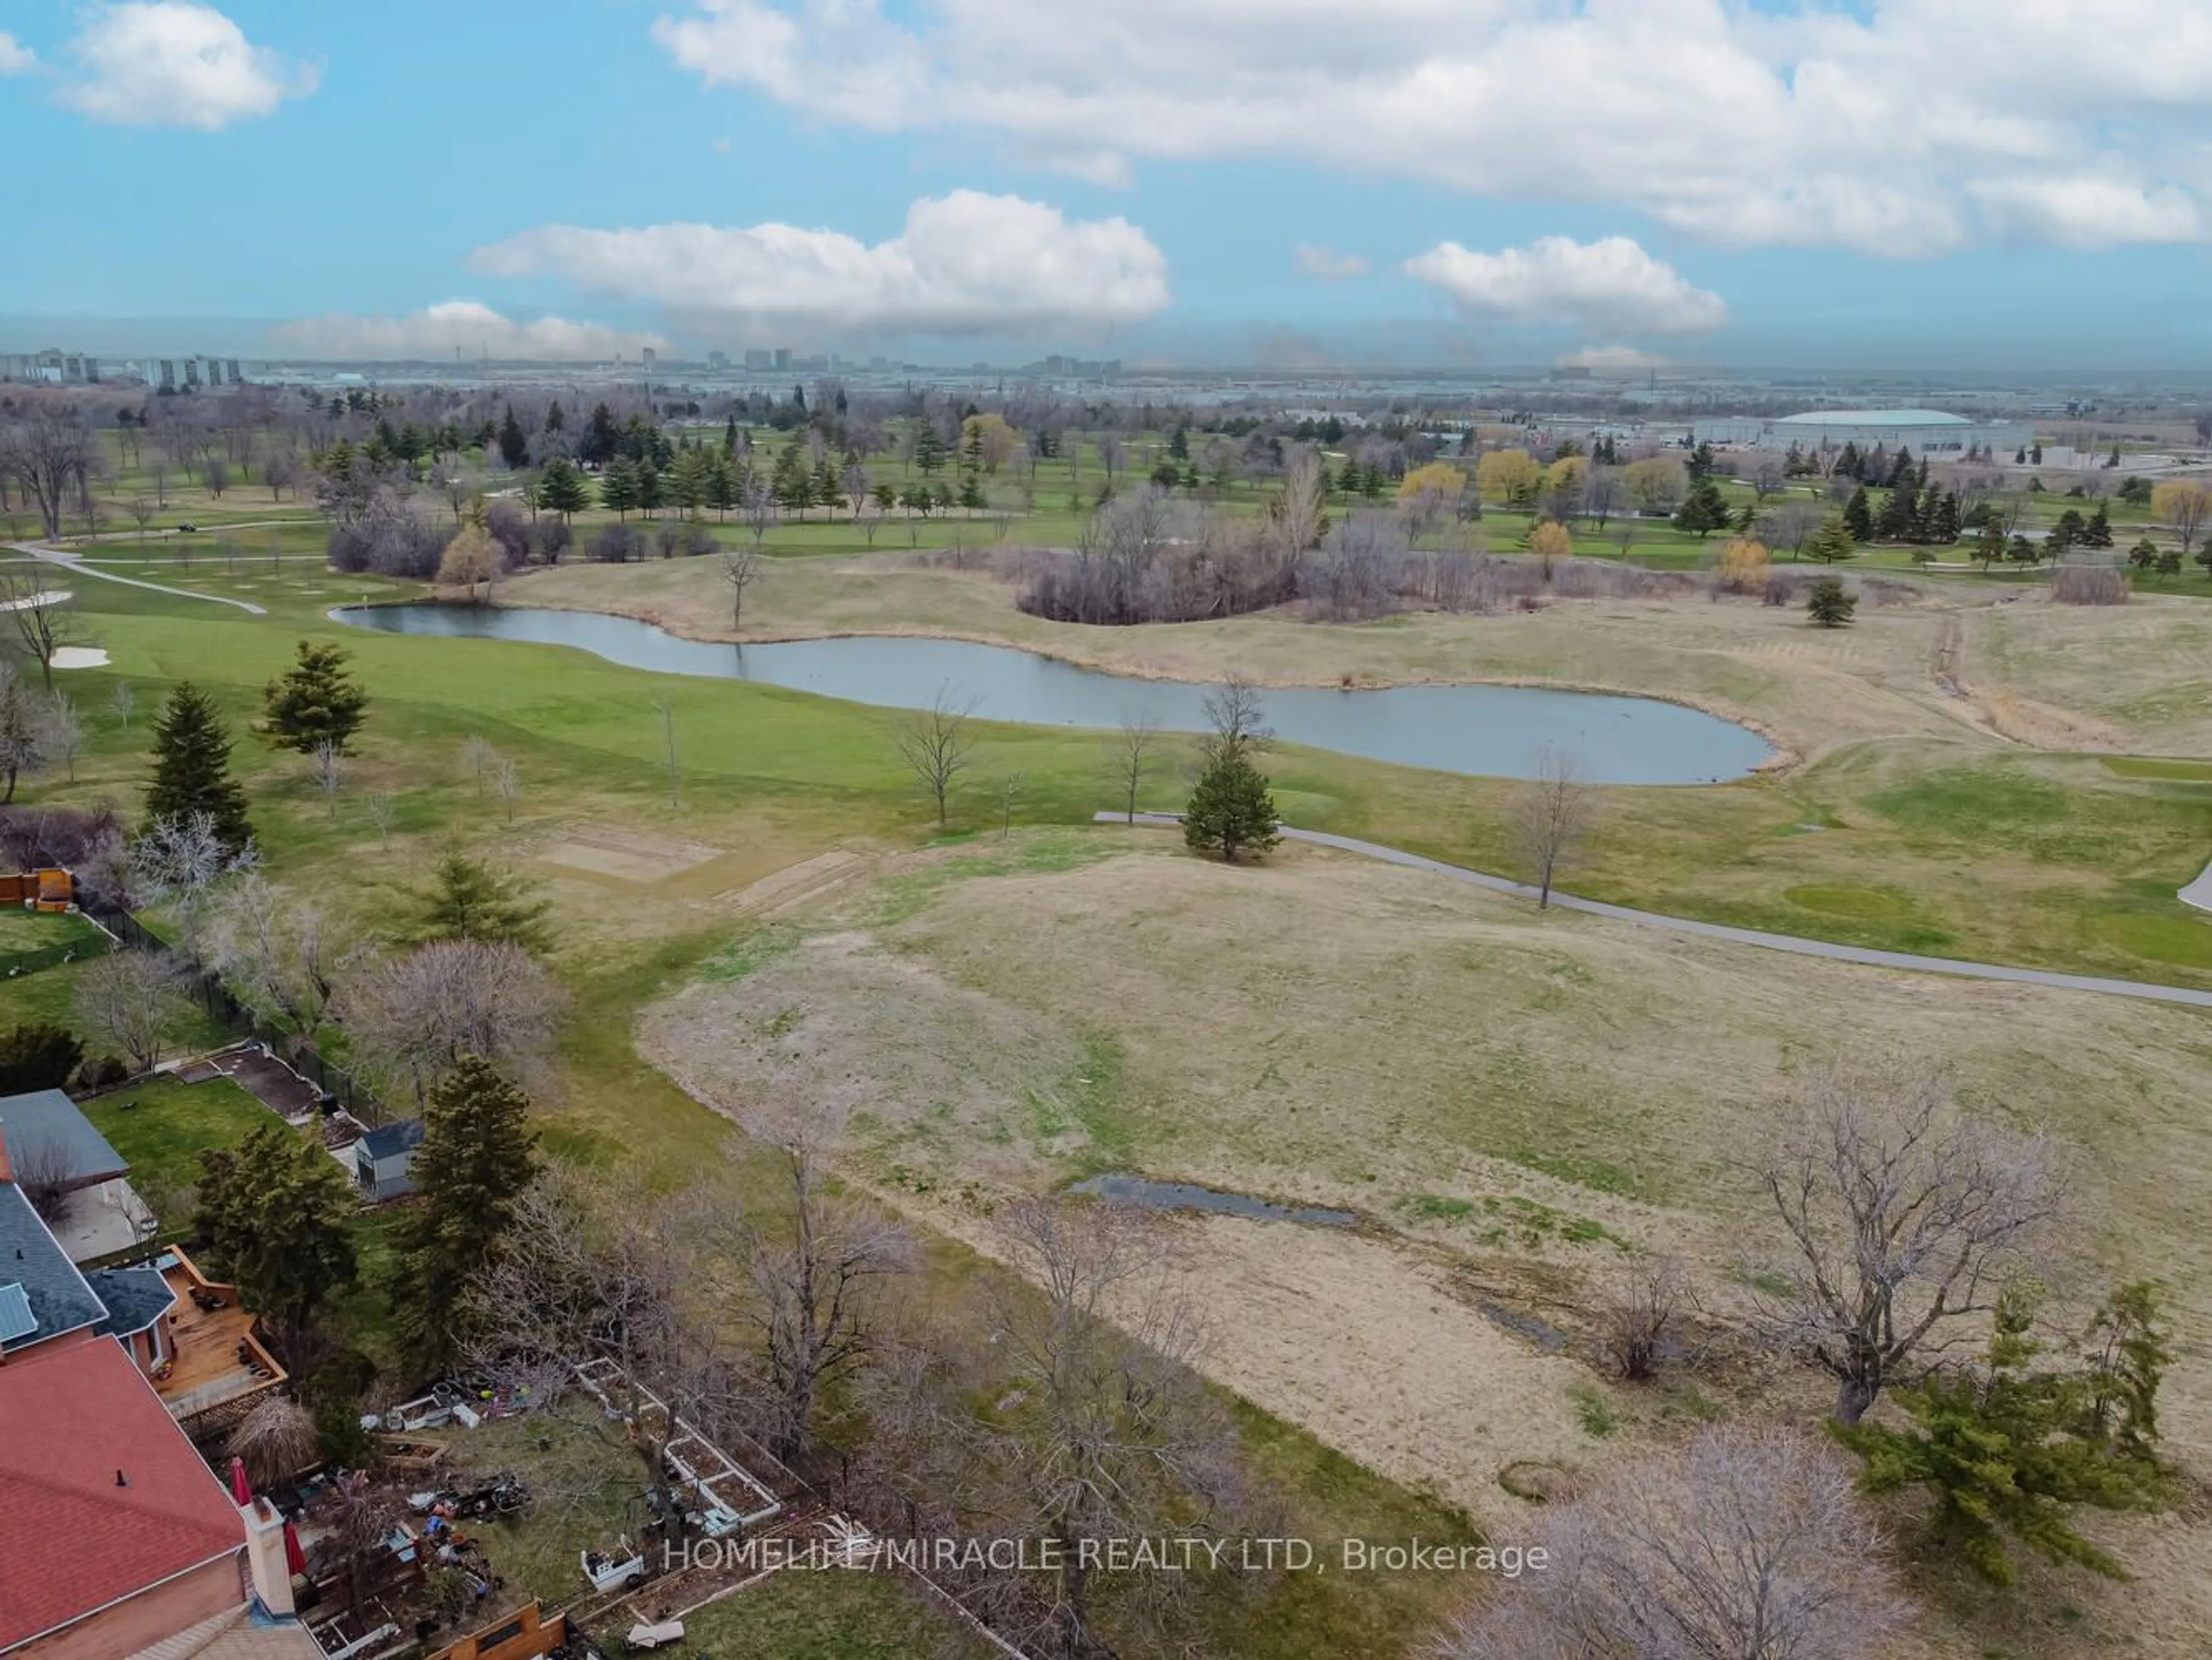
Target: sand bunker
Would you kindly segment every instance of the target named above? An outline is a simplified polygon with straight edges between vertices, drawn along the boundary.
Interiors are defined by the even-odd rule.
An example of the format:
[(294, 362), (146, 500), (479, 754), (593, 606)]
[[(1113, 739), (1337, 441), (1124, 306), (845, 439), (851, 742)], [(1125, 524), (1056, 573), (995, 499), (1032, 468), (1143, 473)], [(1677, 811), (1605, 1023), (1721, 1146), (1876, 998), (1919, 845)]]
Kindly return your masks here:
[(52, 660), (52, 666), (58, 669), (82, 669), (106, 666), (111, 661), (106, 649), (98, 648), (71, 646), (64, 646), (56, 648)]

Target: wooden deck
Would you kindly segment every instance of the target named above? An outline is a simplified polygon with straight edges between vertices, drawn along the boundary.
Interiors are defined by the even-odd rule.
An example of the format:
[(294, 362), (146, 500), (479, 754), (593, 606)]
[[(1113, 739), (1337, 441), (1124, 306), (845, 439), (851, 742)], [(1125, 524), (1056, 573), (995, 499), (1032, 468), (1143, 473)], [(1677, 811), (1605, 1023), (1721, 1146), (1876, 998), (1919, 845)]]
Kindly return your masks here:
[[(240, 1306), (236, 1288), (209, 1280), (182, 1250), (173, 1247), (162, 1274), (177, 1299), (166, 1320), (173, 1353), (169, 1377), (153, 1380), (155, 1389), (173, 1416), (182, 1420), (219, 1406), (275, 1388), (287, 1378), (284, 1369), (252, 1335), (254, 1316)], [(192, 1298), (195, 1290), (214, 1293), (224, 1299), (222, 1308), (203, 1310)], [(240, 1359), (240, 1343), (262, 1369), (260, 1376)]]

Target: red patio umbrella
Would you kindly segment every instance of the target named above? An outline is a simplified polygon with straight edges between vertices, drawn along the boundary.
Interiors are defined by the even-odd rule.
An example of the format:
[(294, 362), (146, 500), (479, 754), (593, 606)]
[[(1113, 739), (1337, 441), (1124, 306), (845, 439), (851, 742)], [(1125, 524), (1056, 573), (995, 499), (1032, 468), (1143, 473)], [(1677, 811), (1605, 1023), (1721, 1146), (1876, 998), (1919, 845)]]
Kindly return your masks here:
[(307, 1560), (294, 1523), (288, 1519), (283, 1524), (283, 1534), (288, 1573), (296, 1576), (306, 1573), (307, 1566)]
[(242, 1458), (234, 1456), (231, 1462), (229, 1474), (229, 1485), (232, 1496), (238, 1505), (244, 1508), (252, 1503), (253, 1495)]

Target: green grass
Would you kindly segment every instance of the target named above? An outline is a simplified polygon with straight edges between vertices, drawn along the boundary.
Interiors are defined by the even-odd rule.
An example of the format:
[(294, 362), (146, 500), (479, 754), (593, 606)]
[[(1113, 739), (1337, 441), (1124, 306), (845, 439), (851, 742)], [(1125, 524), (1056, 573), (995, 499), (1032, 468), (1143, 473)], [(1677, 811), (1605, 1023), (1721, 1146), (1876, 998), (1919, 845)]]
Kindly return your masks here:
[(2116, 914), (2091, 917), (2084, 926), (2094, 938), (2141, 958), (2190, 969), (2212, 970), (2212, 918), (2193, 912), (2179, 915), (2132, 914)]
[(2125, 778), (2203, 782), (2212, 782), (2212, 762), (2140, 757), (2103, 757), (2101, 764), (2112, 774)]
[(1865, 920), (1884, 920), (1910, 913), (1912, 903), (1905, 896), (1877, 889), (1828, 884), (1800, 885), (1784, 890), (1782, 897), (1792, 904), (1821, 915)]
[(258, 1127), (280, 1122), (257, 1099), (225, 1077), (188, 1086), (171, 1078), (159, 1078), (83, 1103), (86, 1116), (131, 1165), (131, 1183), (158, 1215), (165, 1238), (190, 1225), (190, 1207), (184, 1198), (201, 1178), (200, 1152), (239, 1145)]

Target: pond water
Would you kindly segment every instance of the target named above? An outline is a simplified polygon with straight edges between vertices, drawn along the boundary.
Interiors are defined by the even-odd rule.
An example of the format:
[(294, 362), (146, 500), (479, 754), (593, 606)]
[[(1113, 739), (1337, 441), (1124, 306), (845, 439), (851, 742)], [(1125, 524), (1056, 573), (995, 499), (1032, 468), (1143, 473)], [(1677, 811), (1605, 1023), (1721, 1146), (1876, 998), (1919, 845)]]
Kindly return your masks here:
[[(574, 647), (637, 670), (746, 680), (883, 708), (926, 708), (944, 691), (986, 720), (1109, 729), (1146, 714), (1170, 732), (1205, 731), (1206, 684), (1139, 679), (1085, 669), (1018, 648), (933, 638), (868, 636), (744, 645), (684, 640), (642, 621), (590, 612), (425, 604), (339, 608), (331, 615), (350, 626), (415, 635), (500, 640)], [(1472, 684), (1341, 691), (1323, 688), (1268, 688), (1263, 692), (1266, 723), (1281, 740), (1389, 763), (1490, 776), (1528, 776), (1539, 746), (1548, 744), (1571, 755), (1586, 781), (1606, 784), (1712, 783), (1745, 775), (1772, 755), (1767, 742), (1744, 727), (1661, 700)]]
[(1194, 1210), (1224, 1213), (1265, 1220), (1282, 1220), (1336, 1226), (1352, 1226), (1358, 1219), (1353, 1213), (1341, 1210), (1284, 1205), (1243, 1195), (1183, 1183), (1156, 1182), (1126, 1175), (1101, 1175), (1074, 1183), (1070, 1191), (1097, 1197), (1110, 1204), (1121, 1204), (1157, 1210)]

